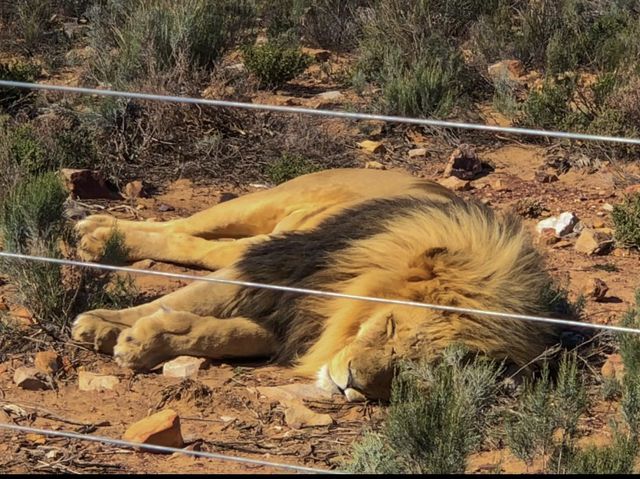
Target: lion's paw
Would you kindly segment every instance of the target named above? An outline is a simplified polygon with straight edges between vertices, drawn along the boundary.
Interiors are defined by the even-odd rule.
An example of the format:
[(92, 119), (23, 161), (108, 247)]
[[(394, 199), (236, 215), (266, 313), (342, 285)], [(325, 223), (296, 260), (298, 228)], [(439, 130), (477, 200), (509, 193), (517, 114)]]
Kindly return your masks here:
[(72, 338), (76, 341), (91, 344), (95, 350), (109, 354), (112, 353), (118, 337), (124, 327), (108, 321), (104, 317), (111, 312), (104, 310), (97, 310), (81, 314), (75, 320), (72, 327)]
[(80, 238), (78, 245), (78, 254), (80, 258), (86, 261), (96, 261), (101, 259), (106, 244), (116, 228), (116, 218), (106, 215), (93, 215), (79, 222), (75, 225), (75, 229)]

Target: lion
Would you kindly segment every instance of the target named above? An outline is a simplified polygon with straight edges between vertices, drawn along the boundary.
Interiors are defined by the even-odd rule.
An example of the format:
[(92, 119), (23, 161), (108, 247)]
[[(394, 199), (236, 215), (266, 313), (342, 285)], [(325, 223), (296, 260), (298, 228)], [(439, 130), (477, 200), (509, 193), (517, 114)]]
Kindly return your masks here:
[[(80, 257), (96, 261), (115, 228), (122, 234), (130, 260), (150, 259), (212, 270), (211, 278), (303, 288), (346, 294), (531, 315), (549, 313), (542, 293), (550, 281), (522, 223), (515, 215), (499, 214), (478, 201), (464, 200), (440, 184), (402, 172), (362, 169), (339, 169), (307, 174), (275, 187), (228, 200), (187, 218), (164, 222), (121, 221), (107, 215), (92, 215), (77, 223)], [(96, 350), (113, 354), (118, 365), (145, 372), (176, 356), (189, 355), (214, 359), (263, 358), (291, 366), (295, 375), (317, 378), (318, 385), (352, 400), (389, 398), (394, 372), (401, 361), (418, 360), (435, 361), (448, 346), (461, 343), (467, 350), (524, 368), (558, 340), (559, 331), (552, 325), (503, 318), (333, 297), (325, 297), (228, 284), (195, 281), (189, 285), (149, 303), (121, 310), (95, 310), (78, 315), (71, 330), (74, 340), (91, 344)]]

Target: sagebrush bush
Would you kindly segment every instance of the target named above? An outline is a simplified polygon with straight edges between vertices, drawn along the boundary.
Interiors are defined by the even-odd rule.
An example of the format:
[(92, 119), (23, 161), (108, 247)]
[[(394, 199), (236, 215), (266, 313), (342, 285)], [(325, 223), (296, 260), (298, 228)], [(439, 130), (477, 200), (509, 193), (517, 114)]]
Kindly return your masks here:
[[(585, 412), (587, 405), (587, 398), (584, 378), (577, 366), (577, 355), (565, 353), (562, 357), (555, 382), (551, 375), (548, 364), (544, 362), (539, 379), (526, 381), (514, 411), (509, 415), (506, 424), (506, 437), (510, 448), (516, 456), (530, 464), (536, 456), (546, 457), (549, 453), (559, 462), (555, 467), (561, 467), (569, 452), (573, 450), (576, 436), (579, 416)], [(555, 431), (561, 431), (561, 436), (559, 440), (554, 437)]]
[(93, 74), (98, 81), (124, 87), (133, 81), (168, 72), (180, 66), (188, 70), (211, 69), (218, 59), (231, 47), (241, 42), (251, 33), (255, 14), (252, 1), (246, 0), (136, 0), (125, 2), (118, 0), (106, 0), (89, 8), (88, 15), (91, 20), (90, 40), (95, 53), (92, 63)]
[(363, 28), (358, 49), (358, 62), (355, 75), (377, 84), (381, 87), (384, 97), (384, 108), (389, 113), (428, 116), (434, 115), (443, 116), (450, 112), (455, 105), (464, 103), (469, 95), (475, 91), (471, 87), (474, 77), (471, 70), (466, 67), (459, 45), (460, 40), (479, 13), (489, 11), (493, 2), (473, 2), (462, 0), (451, 2), (436, 0), (380, 0), (374, 4), (372, 13), (364, 19)]
[(469, 360), (468, 353), (464, 349), (453, 347), (446, 351), (441, 362), (436, 365), (432, 364), (404, 365), (393, 382), (391, 401), (383, 428), (378, 435), (370, 433), (355, 446), (354, 454), (348, 465), (349, 471), (361, 473), (384, 473), (388, 472), (445, 474), (465, 472), (467, 456), (479, 445), (484, 433), (487, 410), (495, 399), (500, 368), (493, 362), (481, 359)]
[(621, 245), (627, 247), (640, 248), (640, 194), (633, 194), (624, 199), (622, 203), (614, 205), (612, 213), (612, 217), (614, 224), (614, 233), (616, 241)]
[[(17, 287), (18, 301), (30, 311), (38, 325), (48, 333), (58, 337), (66, 332), (69, 322), (75, 314), (90, 307), (116, 306), (121, 307), (129, 306), (135, 295), (132, 281), (128, 278), (93, 270), (79, 269), (50, 263), (25, 260), (5, 259), (0, 262), (0, 270), (8, 276)], [(64, 218), (65, 203), (68, 195), (59, 176), (54, 172), (33, 176), (25, 175), (5, 197), (0, 210), (0, 238), (3, 250), (17, 253), (55, 258), (62, 258), (62, 245), (73, 246), (74, 238), (70, 229)], [(108, 260), (113, 261), (126, 256), (121, 238), (116, 235), (108, 242), (104, 253)]]
[(27, 46), (31, 48), (41, 46), (46, 33), (51, 30), (51, 20), (56, 10), (54, 2), (47, 0), (16, 0), (14, 5), (15, 13), (15, 20), (19, 34), (23, 37)]
[(281, 86), (301, 74), (311, 63), (311, 57), (302, 52), (299, 48), (293, 47), (277, 42), (269, 42), (264, 44), (247, 46), (243, 49), (243, 56), (245, 65), (249, 72), (256, 76), (261, 86), (268, 88), (275, 88)]
[(568, 78), (563, 81), (558, 81), (546, 80), (541, 89), (532, 91), (527, 99), (521, 106), (521, 113), (516, 122), (521, 126), (526, 127), (533, 127), (547, 129), (566, 129), (571, 126), (570, 121), (572, 111), (571, 104), (575, 91), (575, 83), (572, 79)]
[[(22, 61), (17, 61), (13, 62), (0, 62), (0, 77), (4, 80), (22, 82), (34, 82), (40, 74), (41, 69), (33, 63)], [(18, 102), (31, 94), (28, 90), (6, 87), (0, 87), (0, 108), (11, 110), (20, 103)]]
[(303, 175), (318, 171), (321, 169), (320, 167), (305, 157), (301, 155), (285, 153), (279, 158), (268, 165), (267, 170), (267, 175), (270, 181), (277, 185)]

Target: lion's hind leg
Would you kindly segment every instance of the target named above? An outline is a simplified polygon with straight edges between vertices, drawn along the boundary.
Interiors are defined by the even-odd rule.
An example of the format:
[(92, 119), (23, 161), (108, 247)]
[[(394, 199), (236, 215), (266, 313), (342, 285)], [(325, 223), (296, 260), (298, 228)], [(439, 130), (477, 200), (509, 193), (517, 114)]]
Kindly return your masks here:
[(213, 359), (266, 357), (275, 353), (277, 345), (276, 337), (267, 329), (255, 322), (243, 317), (223, 319), (201, 316), (192, 313), (180, 311), (159, 310), (155, 313), (139, 320), (130, 328), (123, 331), (120, 335), (114, 350), (116, 361), (122, 366), (138, 370), (148, 370), (169, 359), (182, 355), (205, 357)]

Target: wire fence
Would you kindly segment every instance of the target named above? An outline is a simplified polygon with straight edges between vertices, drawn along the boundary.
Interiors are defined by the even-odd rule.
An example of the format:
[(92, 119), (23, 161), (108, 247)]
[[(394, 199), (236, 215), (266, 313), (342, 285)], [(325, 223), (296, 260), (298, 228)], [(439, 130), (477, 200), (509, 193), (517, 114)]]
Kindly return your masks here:
[[(0, 87), (51, 91), (63, 93), (83, 94), (196, 105), (311, 115), (357, 120), (373, 120), (422, 126), (461, 129), (582, 141), (608, 142), (621, 144), (640, 145), (640, 139), (523, 128), (518, 128), (427, 119), (283, 106), (154, 94), (8, 81), (0, 79)], [(563, 319), (424, 303), (397, 299), (379, 298), (284, 286), (241, 281), (214, 277), (172, 273), (70, 260), (4, 252), (0, 252), (0, 257), (10, 260), (24, 260), (134, 274), (143, 274), (176, 279), (267, 289), (292, 293), (396, 305), (441, 311), (560, 325), (575, 328), (587, 328), (622, 333), (640, 334), (640, 329), (610, 325), (587, 323)], [(163, 452), (179, 453), (199, 457), (263, 466), (308, 473), (328, 473), (341, 474), (337, 471), (330, 471), (219, 454), (135, 443), (98, 436), (20, 426), (0, 423), (0, 429), (10, 430), (22, 433), (28, 432), (57, 437), (96, 442), (116, 446)]]
[(304, 473), (321, 474), (344, 474), (343, 472), (332, 470), (327, 470), (266, 461), (236, 456), (200, 451), (133, 442), (100, 436), (53, 430), (29, 427), (11, 424), (0, 423), (0, 429), (24, 433), (38, 434), (50, 437), (57, 437), (92, 442), (96, 442), (108, 445), (126, 448), (146, 450), (154, 452), (169, 453), (177, 453), (189, 456), (231, 462), (256, 466), (261, 466)]
[(383, 115), (320, 109), (220, 100), (154, 94), (56, 85), (38, 84), (23, 82), (0, 80), (0, 87), (53, 91), (64, 93), (84, 94), (142, 100), (146, 100), (217, 107), (238, 108), (242, 109), (289, 113), (340, 118), (354, 120), (370, 120), (454, 129), (461, 129), (510, 134), (585, 141), (607, 142), (636, 145), (640, 145), (640, 139), (547, 130), (498, 126), (490, 125), (397, 116)]
[(476, 309), (426, 303), (397, 299), (381, 298), (294, 287), (220, 278), (209, 276), (198, 276), (180, 273), (174, 273), (95, 263), (13, 253), (0, 251), (0, 258), (35, 261), (61, 265), (81, 267), (134, 274), (141, 274), (193, 281), (200, 281), (218, 284), (233, 285), (251, 288), (266, 289), (290, 293), (310, 295), (316, 296), (387, 304), (448, 312), (536, 322), (567, 326), (567, 327), (605, 330), (614, 332), (640, 334), (640, 329), (619, 326), (589, 323), (564, 319)]

